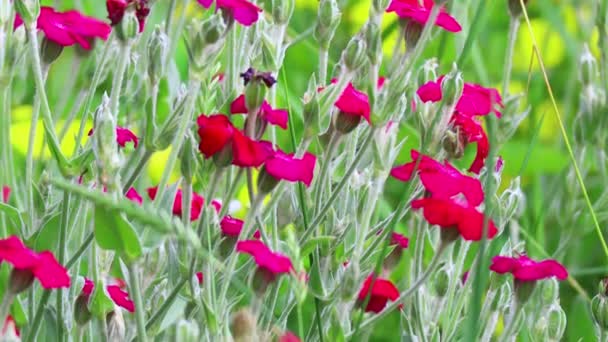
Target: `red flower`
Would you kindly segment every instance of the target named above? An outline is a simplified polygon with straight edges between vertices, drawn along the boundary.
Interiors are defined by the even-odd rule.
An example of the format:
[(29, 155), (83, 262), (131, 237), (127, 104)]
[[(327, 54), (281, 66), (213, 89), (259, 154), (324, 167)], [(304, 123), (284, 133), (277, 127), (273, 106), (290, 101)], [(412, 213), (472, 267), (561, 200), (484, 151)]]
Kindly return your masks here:
[(8, 203), (10, 196), (11, 192), (11, 188), (8, 186), (3, 186), (2, 189), (2, 200), (4, 203)]
[(85, 281), (82, 290), (82, 294), (86, 297), (88, 298), (92, 293), (94, 289), (94, 285), (93, 281), (87, 278), (84, 278)]
[(201, 285), (203, 283), (204, 277), (202, 272), (197, 272), (196, 275), (199, 285)]
[[(259, 111), (258, 115), (260, 115), (261, 119), (272, 125), (276, 125), (284, 129), (287, 129), (288, 117), (288, 111), (283, 109), (273, 109), (265, 99)], [(247, 114), (248, 110), (245, 103), (245, 95), (241, 95), (232, 102), (230, 106), (230, 110), (231, 114)]]
[(133, 301), (129, 298), (129, 294), (121, 289), (119, 285), (108, 285), (106, 288), (108, 294), (114, 303), (132, 313), (135, 311), (134, 305)]
[[(497, 89), (483, 87), (477, 84), (469, 83), (465, 83), (463, 87), (463, 92), (456, 105), (455, 110), (456, 111), (467, 116), (484, 116), (494, 112), (499, 119), (502, 114), (495, 107), (503, 107), (502, 99)], [(417, 94), (422, 102), (439, 102), (442, 98), (442, 92), (441, 85), (442, 81), (445, 76), (440, 76), (437, 81), (430, 81), (423, 85), (417, 90)]]
[(197, 122), (199, 128), (198, 133), (200, 139), (199, 150), (207, 159), (221, 152), (230, 151), (232, 164), (243, 167), (258, 167), (265, 161), (270, 152), (262, 144), (247, 137), (240, 131), (233, 126), (228, 117), (219, 114), (208, 116), (202, 115), (198, 117)]
[(259, 269), (266, 271), (268, 275), (273, 278), (282, 274), (286, 274), (293, 271), (293, 267), (289, 258), (281, 254), (272, 251), (262, 242), (258, 240), (247, 240), (245, 241), (239, 241), (236, 246), (237, 252), (249, 254), (253, 257)]
[(455, 112), (451, 119), (451, 123), (458, 133), (458, 138), (464, 146), (470, 143), (477, 143), (477, 151), (476, 156), (468, 171), (474, 173), (479, 174), (484, 165), (490, 149), (489, 142), (487, 135), (480, 123), (476, 121), (474, 117), (464, 115), (459, 112)]
[[(43, 31), (47, 39), (65, 47), (77, 44), (86, 50), (91, 49), (91, 41), (95, 38), (99, 38), (106, 41), (111, 31), (111, 27), (107, 24), (95, 18), (85, 16), (79, 12), (74, 10), (63, 12), (57, 12), (52, 7), (42, 6), (40, 10), (40, 14), (37, 20), (37, 29)], [(19, 15), (15, 17), (14, 28), (21, 26), (23, 22)]]
[(244, 224), (244, 221), (230, 216), (226, 216), (221, 219), (220, 225), (221, 231), (224, 236), (238, 237), (240, 234)]
[[(129, 129), (117, 126), (116, 129), (116, 138), (117, 144), (121, 147), (125, 147), (128, 142), (132, 142), (135, 148), (137, 148), (138, 144), (139, 144), (138, 137), (130, 130)], [(92, 136), (94, 132), (94, 129), (90, 129), (88, 133), (88, 136)]]
[(516, 258), (501, 256), (496, 256), (492, 259), (492, 263), (490, 266), (490, 270), (500, 274), (511, 273), (516, 280), (526, 282), (535, 281), (553, 277), (555, 277), (560, 280), (564, 280), (568, 278), (568, 273), (565, 267), (555, 260), (549, 259), (538, 262), (531, 259), (525, 255), (521, 255)]
[(137, 204), (142, 205), (143, 201), (143, 199), (139, 193), (132, 187), (127, 191), (127, 192), (125, 195), (126, 198)]
[(430, 191), (433, 198), (443, 198), (448, 199), (458, 194), (462, 193), (470, 206), (475, 207), (483, 202), (484, 196), (481, 184), (478, 179), (461, 174), (456, 168), (446, 161), (443, 164), (425, 155), (420, 156), (419, 152), (415, 150), (411, 150), (411, 155), (412, 161), (401, 166), (396, 167), (391, 170), (391, 175), (397, 179), (407, 182), (411, 180), (417, 160), (420, 158), (417, 169), (420, 179), (426, 190)]
[[(259, 18), (259, 12), (262, 12), (262, 10), (252, 3), (246, 0), (216, 0), (216, 9), (221, 9), (225, 11), (231, 15), (236, 21), (245, 26), (249, 26), (256, 22)], [(214, 1), (212, 0), (197, 0), (199, 4), (208, 9)]]
[(150, 11), (148, 0), (106, 0), (106, 6), (108, 13), (108, 17), (111, 21), (111, 25), (114, 26), (121, 22), (124, 16), (125, 12), (127, 8), (130, 4), (134, 4), (135, 8), (135, 14), (138, 20), (139, 26), (139, 33), (143, 32), (145, 25), (145, 21)]
[(273, 155), (266, 160), (264, 170), (275, 179), (280, 180), (285, 180), (291, 182), (302, 181), (308, 188), (312, 181), (316, 164), (316, 158), (313, 154), (306, 152), (301, 159), (295, 158), (295, 154), (287, 154), (280, 150), (274, 151)]
[[(473, 207), (465, 204), (459, 203), (454, 199), (438, 198), (425, 198), (414, 200), (411, 205), (413, 209), (423, 209), (424, 216), (428, 223), (433, 225), (437, 225), (445, 229), (456, 229), (465, 240), (478, 241), (482, 238), (484, 219), (484, 215)], [(488, 238), (491, 239), (497, 234), (497, 229), (492, 220), (490, 219), (488, 229)]]
[(465, 271), (462, 275), (461, 277), (461, 281), (463, 285), (466, 284), (466, 283), (468, 279), (470, 271), (469, 273), (469, 271)]
[(372, 283), (372, 274), (365, 281), (358, 295), (358, 302), (363, 303), (368, 295), (370, 296), (368, 303), (365, 309), (366, 312), (371, 312), (378, 313), (383, 310), (389, 300), (394, 301), (399, 298), (399, 291), (390, 280), (380, 278), (376, 278), (371, 289), (371, 295), (370, 292), (370, 287)]
[(409, 245), (409, 239), (403, 235), (395, 232), (393, 232), (391, 236), (391, 245), (394, 245), (401, 249), (407, 249)]
[(279, 339), (278, 342), (299, 342), (301, 341), (300, 338), (291, 332), (290, 331), (286, 331)]
[[(424, 26), (429, 20), (432, 9), (435, 5), (433, 0), (423, 0), (421, 5), (421, 0), (392, 0), (386, 12), (395, 12), (400, 18), (412, 20)], [(440, 9), (438, 16), (434, 24), (448, 31), (457, 33), (462, 29), (459, 23), (445, 11), (443, 5)]]
[[(349, 83), (341, 95), (336, 102), (335, 105), (342, 113), (352, 116), (356, 116), (363, 117), (369, 123), (371, 123), (370, 118), (370, 107), (368, 95), (355, 89), (351, 82)], [(332, 80), (332, 83), (336, 83), (336, 80)]]
[(17, 270), (25, 276), (38, 279), (44, 289), (67, 288), (70, 286), (70, 277), (66, 269), (60, 265), (54, 256), (50, 251), (46, 251), (38, 253), (27, 248), (17, 236), (12, 236), (5, 239), (0, 239), (0, 262), (7, 262), (13, 265), (14, 271)]
[(6, 318), (2, 328), (0, 332), (0, 337), (3, 341), (5, 337), (7, 340), (11, 340), (9, 333), (11, 333), (16, 337), (20, 337), (20, 331), (17, 326), (15, 321), (11, 315), (8, 315)]
[[(190, 217), (191, 221), (195, 221), (199, 218), (204, 205), (204, 198), (194, 192), (192, 195)], [(172, 212), (175, 216), (182, 217), (182, 190), (178, 189), (176, 193), (175, 198), (173, 203)], [(153, 187), (147, 189), (148, 196), (153, 200), (155, 199), (157, 192), (157, 187)]]

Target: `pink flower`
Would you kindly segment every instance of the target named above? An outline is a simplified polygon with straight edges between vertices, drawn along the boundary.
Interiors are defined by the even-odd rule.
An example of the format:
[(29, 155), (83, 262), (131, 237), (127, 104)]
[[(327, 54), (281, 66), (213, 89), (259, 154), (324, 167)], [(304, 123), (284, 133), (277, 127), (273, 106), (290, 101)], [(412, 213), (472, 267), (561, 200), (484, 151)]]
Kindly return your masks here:
[(407, 249), (409, 245), (409, 239), (403, 235), (395, 232), (393, 232), (391, 236), (391, 240), (390, 244), (393, 245), (397, 246), (397, 248), (403, 249)]
[(2, 200), (4, 203), (8, 203), (9, 199), (10, 199), (11, 189), (9, 186), (3, 186), (2, 189)]
[[(335, 105), (342, 113), (352, 116), (357, 116), (362, 117), (369, 123), (371, 123), (370, 118), (370, 110), (371, 112), (368, 96), (364, 93), (358, 90), (350, 83), (349, 83), (341, 95), (336, 102)], [(336, 83), (336, 80), (332, 80), (332, 83)]]
[(477, 174), (479, 174), (485, 163), (485, 159), (488, 157), (490, 147), (488, 138), (481, 124), (476, 121), (474, 117), (464, 115), (459, 112), (455, 112), (451, 119), (451, 123), (458, 133), (458, 138), (461, 142), (463, 146), (465, 146), (470, 143), (477, 143), (477, 152), (475, 158), (468, 171)]
[(134, 302), (129, 298), (129, 294), (121, 289), (119, 285), (108, 285), (106, 288), (108, 294), (114, 303), (132, 313), (135, 312)]
[[(392, 0), (386, 11), (388, 13), (393, 12), (403, 19), (408, 19), (416, 22), (424, 26), (429, 20), (432, 9), (435, 5), (433, 0)], [(442, 6), (440, 9), (438, 16), (434, 24), (448, 31), (456, 33), (461, 31), (462, 28), (456, 19), (449, 15)]]
[(93, 281), (87, 278), (85, 278), (84, 281), (85, 281), (81, 292), (82, 292), (83, 295), (88, 298), (93, 292), (94, 288), (94, 284)]
[[(204, 198), (198, 194), (194, 193), (192, 195), (190, 217), (191, 221), (195, 221), (199, 218), (204, 205)], [(182, 217), (182, 190), (178, 189), (176, 193), (175, 198), (173, 203), (172, 212), (175, 216)], [(157, 192), (157, 187), (153, 187), (147, 189), (148, 196), (153, 200), (155, 199)]]
[(443, 164), (425, 155), (421, 156), (419, 152), (415, 150), (411, 150), (411, 155), (412, 161), (401, 166), (396, 167), (391, 170), (391, 176), (399, 180), (406, 182), (411, 180), (418, 159), (420, 158), (417, 168), (421, 181), (427, 191), (431, 193), (433, 198), (444, 198), (448, 199), (461, 193), (466, 199), (469, 205), (475, 207), (483, 202), (484, 196), (481, 184), (478, 179), (461, 174), (456, 168), (446, 161)]
[(143, 199), (141, 195), (132, 187), (127, 191), (127, 192), (125, 195), (126, 198), (137, 204), (142, 205), (143, 201)]
[[(428, 223), (433, 225), (437, 225), (444, 229), (456, 229), (458, 233), (463, 239), (471, 241), (479, 241), (482, 237), (484, 221), (484, 214), (473, 207), (460, 203), (453, 199), (439, 198), (424, 198), (415, 200), (411, 203), (412, 209), (423, 209), (423, 214)], [(497, 234), (497, 229), (492, 220), (490, 220), (488, 228), (488, 238), (491, 239)]]
[[(289, 115), (287, 110), (281, 109), (273, 109), (267, 101), (264, 101), (258, 113), (261, 119), (270, 124), (279, 126), (283, 129), (287, 129), (288, 117)], [(241, 95), (230, 104), (230, 110), (231, 114), (246, 114), (249, 112), (246, 106), (245, 101), (245, 95)]]
[[(13, 265), (13, 272), (18, 271), (25, 280), (32, 281), (35, 277), (41, 284), (44, 289), (69, 288), (70, 284), (70, 277), (66, 269), (60, 265), (54, 256), (50, 251), (46, 251), (38, 253), (26, 247), (20, 239), (14, 235), (5, 239), (0, 239), (0, 262), (6, 262)], [(29, 284), (24, 288), (19, 290), (27, 288)]]
[[(458, 100), (455, 107), (455, 111), (467, 116), (484, 116), (494, 112), (497, 117), (501, 118), (501, 112), (496, 109), (496, 107), (503, 107), (502, 99), (498, 90), (491, 88), (486, 88), (477, 84), (469, 83), (465, 83), (463, 87), (463, 92), (461, 96)], [(416, 92), (422, 102), (439, 102), (442, 98), (442, 91), (441, 84), (445, 76), (440, 76), (437, 81), (430, 81), (423, 85)]]
[(293, 267), (289, 258), (281, 254), (271, 251), (262, 241), (256, 240), (247, 240), (245, 241), (239, 241), (236, 246), (237, 252), (248, 254), (252, 256), (259, 269), (263, 270), (271, 278), (268, 280), (273, 280), (278, 276), (282, 274), (287, 274), (293, 272)]
[(108, 13), (108, 17), (110, 20), (112, 26), (118, 25), (121, 21), (129, 4), (135, 4), (135, 14), (138, 20), (139, 28), (139, 33), (143, 32), (145, 25), (145, 21), (150, 11), (148, 0), (106, 0), (106, 6)]
[(197, 118), (199, 141), (199, 151), (207, 158), (220, 154), (227, 153), (231, 163), (234, 165), (244, 167), (257, 167), (263, 164), (269, 155), (269, 151), (262, 144), (247, 137), (240, 131), (233, 126), (228, 117), (218, 114), (208, 116), (202, 115)]
[(300, 338), (291, 332), (290, 331), (286, 331), (279, 339), (278, 342), (299, 342), (301, 341)]
[(224, 236), (238, 237), (240, 234), (244, 224), (244, 221), (230, 216), (226, 216), (221, 219), (220, 225), (221, 231)]
[(462, 274), (461, 281), (463, 285), (466, 284), (467, 281), (469, 277), (469, 273), (471, 272), (468, 271), (466, 271)]
[(502, 170), (504, 166), (504, 161), (502, 157), (500, 156), (499, 156), (496, 162), (495, 169), (494, 171), (498, 173), (500, 173)]
[(496, 256), (492, 259), (492, 263), (490, 266), (490, 270), (500, 274), (511, 273), (516, 280), (526, 282), (535, 281), (555, 277), (560, 280), (564, 280), (568, 278), (568, 273), (565, 267), (555, 260), (549, 259), (538, 262), (531, 259), (525, 255), (522, 255), (515, 258), (502, 256)]
[[(63, 12), (56, 11), (52, 7), (42, 6), (40, 10), (40, 14), (37, 20), (37, 29), (43, 31), (46, 38), (64, 47), (71, 46), (76, 44), (80, 45), (83, 49), (88, 50), (92, 48), (91, 41), (95, 38), (99, 38), (106, 41), (111, 31), (111, 27), (107, 24), (95, 18), (85, 16), (79, 12), (74, 10)], [(14, 23), (14, 29), (20, 26), (24, 23), (17, 14)]]
[[(221, 9), (231, 15), (236, 21), (245, 26), (249, 26), (256, 22), (259, 18), (259, 12), (263, 11), (252, 3), (246, 0), (216, 0), (216, 9)], [(208, 9), (214, 1), (212, 0), (197, 0), (199, 4)]]
[(394, 301), (399, 298), (399, 291), (391, 281), (383, 278), (376, 278), (371, 289), (369, 288), (372, 284), (372, 274), (365, 281), (358, 295), (358, 302), (363, 304), (369, 293), (370, 298), (364, 311), (369, 312), (380, 313), (384, 308), (389, 300)]
[(313, 154), (306, 152), (302, 158), (295, 158), (295, 154), (287, 154), (280, 150), (274, 151), (273, 155), (266, 160), (264, 170), (273, 177), (278, 180), (285, 180), (291, 182), (302, 181), (308, 188), (312, 181), (316, 164), (316, 158)]
[[(132, 142), (135, 148), (137, 148), (139, 141), (137, 136), (130, 130), (129, 129), (117, 126), (116, 129), (116, 140), (117, 144), (121, 147), (125, 147), (128, 142)], [(90, 129), (88, 133), (88, 136), (92, 136), (94, 133), (94, 129)]]
[(219, 214), (222, 208), (222, 204), (220, 200), (215, 199), (211, 201), (211, 205), (215, 208), (214, 209), (218, 215)]
[(204, 277), (202, 272), (197, 272), (196, 275), (199, 285), (201, 285), (203, 283)]

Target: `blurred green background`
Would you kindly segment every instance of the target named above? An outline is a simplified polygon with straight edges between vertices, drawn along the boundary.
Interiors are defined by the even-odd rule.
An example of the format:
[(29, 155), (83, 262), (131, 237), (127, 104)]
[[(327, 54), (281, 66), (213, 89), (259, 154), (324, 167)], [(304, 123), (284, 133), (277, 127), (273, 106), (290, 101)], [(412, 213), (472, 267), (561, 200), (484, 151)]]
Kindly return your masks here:
[[(505, 161), (502, 189), (507, 188), (512, 180), (519, 175), (527, 200), (520, 224), (530, 255), (539, 258), (551, 255), (564, 263), (589, 296), (595, 296), (598, 281), (608, 273), (602, 250), (571, 172), (571, 168), (555, 115), (549, 100), (538, 63), (531, 63), (532, 45), (527, 26), (523, 22), (517, 39), (511, 88), (511, 93), (523, 93), (522, 104), (530, 108), (530, 115), (521, 125), (513, 138), (502, 146), (499, 153)], [(531, 24), (539, 44), (568, 134), (572, 137), (574, 119), (578, 109), (580, 92), (579, 73), (579, 58), (585, 44), (589, 44), (594, 55), (599, 58), (597, 43), (598, 35), (594, 25), (594, 1), (532, 0), (529, 6)], [(438, 32), (424, 54), (428, 58), (441, 54), (440, 71), (448, 72), (464, 41), (478, 1), (488, 1), (482, 19), (482, 29), (465, 64), (461, 66), (467, 81), (500, 88), (507, 39), (508, 19), (506, 0), (453, 0), (450, 11), (461, 23), (464, 29), (460, 34), (444, 36)], [(284, 67), (294, 112), (299, 108), (296, 100), (303, 95), (310, 75), (316, 71), (318, 51), (314, 39), (310, 36), (288, 49)], [(562, 304), (568, 315), (567, 340), (595, 340), (587, 300), (565, 282), (562, 286)], [(52, 108), (65, 108), (57, 117), (65, 119), (75, 96), (65, 96), (73, 77), (74, 60), (72, 49), (66, 49), (60, 59), (51, 69), (48, 85)], [(19, 101), (13, 109), (12, 132), (13, 143), (19, 163), (23, 162), (27, 147), (26, 137), (29, 130), (34, 82), (24, 82), (16, 91)], [(344, 10), (341, 23), (330, 52), (330, 71), (349, 39), (365, 24), (371, 0), (350, 0)], [(595, 202), (604, 192), (604, 181), (599, 173), (598, 160), (591, 152), (605, 147), (601, 141), (578, 138), (575, 143), (579, 147), (585, 146), (589, 155), (582, 158), (585, 181)], [(287, 35), (292, 38), (310, 29), (316, 17), (318, 0), (296, 0), (296, 10)], [(79, 8), (90, 15), (102, 18), (106, 16), (105, 1), (42, 1), (61, 9)], [(397, 33), (390, 29), (397, 16), (391, 14), (384, 17), (385, 41), (385, 60), (390, 60)], [(158, 182), (169, 150), (154, 154), (149, 169), (150, 184)], [(390, 180), (383, 210), (389, 210), (403, 186)], [(176, 64), (183, 76), (187, 73), (187, 57), (181, 44), (175, 54)], [(62, 146), (69, 155), (73, 149), (73, 136), (79, 124), (76, 120), (67, 132)], [(406, 162), (409, 147), (416, 147), (416, 139), (403, 130), (402, 135), (409, 138), (398, 162)], [(165, 17), (163, 1), (159, 1), (150, 21), (160, 23)], [(201, 18), (209, 14), (194, 2), (188, 9), (188, 16)], [(606, 225), (608, 209), (599, 202), (596, 206), (602, 225)], [(279, 139), (285, 147), (291, 146), (286, 132), (279, 132)], [(37, 140), (36, 154), (42, 149), (42, 135)], [(98, 89), (100, 95), (111, 86), (107, 82)], [(472, 159), (473, 145), (467, 149), (467, 156)], [(128, 108), (134, 112), (144, 108)]]

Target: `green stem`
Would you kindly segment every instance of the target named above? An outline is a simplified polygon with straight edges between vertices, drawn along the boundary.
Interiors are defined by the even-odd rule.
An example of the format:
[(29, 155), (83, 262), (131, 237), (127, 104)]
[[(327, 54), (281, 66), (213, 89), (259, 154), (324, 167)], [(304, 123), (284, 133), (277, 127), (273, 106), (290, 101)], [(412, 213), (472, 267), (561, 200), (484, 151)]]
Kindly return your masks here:
[(244, 173), (244, 169), (243, 168), (239, 168), (226, 193), (222, 199), (222, 207), (218, 216), (222, 217), (226, 214), (229, 207), (229, 202), (235, 192), (240, 180), (242, 177)]
[(329, 56), (328, 49), (324, 48), (320, 48), (319, 53), (319, 61), (318, 76), (318, 80), (319, 84), (323, 85), (326, 84), (328, 61)]
[[(403, 301), (405, 299), (415, 293), (426, 281), (434, 272), (439, 265), (442, 256), (448, 245), (442, 242), (439, 246), (432, 260), (427, 269), (414, 284), (411, 285), (410, 288), (401, 294), (398, 299), (388, 305), (379, 313), (371, 317), (358, 326), (356, 326), (354, 333), (350, 335), (351, 339), (356, 337), (358, 330), (362, 329), (364, 330), (390, 313), (400, 305)], [(369, 292), (365, 302), (369, 301), (371, 292)], [(377, 278), (376, 277), (370, 286), (371, 287)]]
[(15, 294), (8, 290), (4, 294), (2, 302), (0, 304), (0, 321), (3, 326), (5, 321), (6, 323), (6, 319), (9, 314), (10, 310), (10, 308), (15, 297)]
[(173, 289), (171, 293), (167, 297), (163, 303), (159, 308), (146, 323), (145, 326), (146, 331), (150, 330), (154, 324), (158, 321), (171, 306), (181, 290), (188, 280), (185, 276)]
[(315, 190), (316, 194), (315, 199), (315, 213), (318, 213), (321, 206), (322, 199), (326, 184), (331, 185), (331, 181), (327, 179), (329, 171), (329, 167), (332, 159), (337, 150), (341, 140), (341, 134), (336, 131), (335, 130), (331, 137), (325, 154), (324, 154), (322, 167), (318, 177), (316, 179), (316, 183)]
[(524, 311), (522, 306), (517, 300), (514, 294), (513, 298), (511, 310), (512, 310), (511, 318), (508, 324), (503, 331), (499, 340), (499, 342), (505, 342), (510, 340), (514, 338), (516, 339), (518, 334), (516, 332), (519, 320)]
[(304, 336), (304, 325), (303, 320), (302, 303), (298, 303), (297, 305), (297, 309), (298, 329), (298, 337), (303, 338)]
[(35, 139), (40, 110), (40, 102), (38, 96), (34, 101), (34, 106), (30, 126), (28, 141), (28, 146), (26, 159), (25, 180), (25, 184), (27, 197), (28, 219), (27, 226), (28, 224), (29, 229), (34, 229), (35, 225), (35, 213), (36, 213), (34, 201), (34, 184), (33, 180), (34, 166), (34, 158), (33, 156)]
[(509, 88), (512, 70), (514, 49), (518, 31), (520, 24), (519, 17), (510, 16), (510, 19), (508, 35), (508, 45), (506, 53), (503, 74), (503, 88), (502, 86), (503, 97), (507, 97), (509, 92)]
[(127, 266), (129, 271), (129, 277), (130, 281), (129, 286), (130, 295), (132, 296), (134, 301), (136, 321), (137, 333), (137, 340), (143, 342), (147, 341), (145, 318), (145, 304), (142, 299), (141, 288), (139, 276), (138, 271), (130, 262)]
[(123, 189), (123, 194), (127, 192), (132, 186), (145, 168), (146, 165), (153, 153), (153, 152), (143, 147), (145, 150), (143, 155), (134, 169), (126, 183), (124, 184)]
[(66, 264), (65, 267), (69, 270), (80, 258), (91, 244), (93, 241), (95, 237), (93, 232), (92, 232), (90, 233), (89, 233), (80, 247), (73, 255), (70, 259)]
[[(66, 252), (66, 240), (70, 203), (70, 192), (64, 191), (62, 203), (61, 221), (59, 228), (59, 239), (58, 260), (59, 264), (63, 265), (65, 260)], [(59, 288), (56, 293), (57, 319), (57, 325), (58, 341), (63, 341), (64, 337), (64, 332), (63, 303), (63, 289)]]
[(130, 55), (130, 45), (126, 43), (121, 42), (119, 45), (120, 49), (118, 57), (118, 63), (117, 68), (113, 76), (112, 87), (110, 97), (110, 108), (111, 112), (115, 119), (119, 117), (119, 99), (122, 92), (122, 87), (124, 80), (125, 73), (129, 63)]
[[(16, 189), (16, 183), (14, 173), (15, 162), (14, 162), (10, 131), (11, 127), (11, 93), (10, 80), (4, 85), (0, 91), (0, 101), (3, 113), (0, 123), (2, 127), (0, 131), (2, 136), (2, 143), (3, 147), (2, 158), (4, 162), (3, 167), (6, 172), (6, 176), (5, 181), (12, 189)], [(1, 64), (0, 68), (2, 68)]]
[(42, 323), (42, 318), (46, 304), (50, 298), (51, 292), (50, 290), (45, 290), (39, 302), (36, 310), (35, 315), (30, 328), (27, 334), (23, 340), (24, 342), (28, 342), (35, 341), (37, 333), (40, 327), (41, 321)]
[[(172, 151), (166, 164), (158, 188), (157, 198), (161, 199), (168, 183), (172, 172), (175, 166), (179, 153), (186, 138), (188, 127), (190, 127), (192, 115), (194, 111), (196, 100), (200, 87), (200, 81), (191, 80), (189, 86), (190, 91), (188, 103), (182, 115), (181, 122), (175, 137), (172, 143)], [(159, 199), (158, 204), (162, 203)]]

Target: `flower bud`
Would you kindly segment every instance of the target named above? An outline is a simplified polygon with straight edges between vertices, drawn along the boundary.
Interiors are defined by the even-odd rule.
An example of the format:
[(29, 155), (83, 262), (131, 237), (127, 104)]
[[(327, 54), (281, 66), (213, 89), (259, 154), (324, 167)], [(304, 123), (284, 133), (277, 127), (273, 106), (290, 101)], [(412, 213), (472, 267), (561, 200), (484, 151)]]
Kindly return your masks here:
[(81, 294), (77, 297), (74, 306), (74, 319), (78, 325), (82, 326), (88, 323), (91, 319), (92, 315), (88, 307), (89, 295)]
[(352, 300), (354, 296), (358, 293), (360, 282), (360, 270), (358, 265), (354, 262), (350, 262), (345, 268), (343, 277), (341, 283), (340, 292), (340, 296), (342, 300), (346, 302)]
[(545, 315), (548, 323), (547, 330), (547, 334), (550, 341), (561, 341), (566, 327), (567, 322), (567, 318), (565, 313), (563, 309), (558, 305), (553, 305), (548, 311)]
[(276, 81), (269, 72), (258, 72), (252, 68), (249, 68), (246, 72), (239, 75), (244, 79), (245, 87), (245, 103), (246, 107), (250, 113), (256, 113), (262, 105), (265, 100), (266, 93), (268, 88), (272, 87)]
[(157, 84), (164, 73), (167, 51), (169, 44), (167, 35), (163, 31), (160, 26), (157, 26), (151, 35), (148, 47), (148, 75), (152, 83), (153, 84)]
[(321, 0), (319, 4), (318, 16), (313, 35), (322, 49), (327, 50), (341, 19), (341, 13), (335, 0)]
[(279, 181), (279, 180), (274, 177), (267, 172), (266, 171), (266, 167), (264, 166), (260, 172), (258, 179), (258, 189), (260, 193), (264, 194), (268, 194), (278, 185)]
[(453, 70), (443, 79), (442, 84), (442, 91), (444, 100), (447, 105), (451, 106), (457, 103), (460, 98), (462, 94), (464, 85), (464, 81), (462, 77), (462, 73), (457, 70), (454, 64)]
[(450, 129), (446, 131), (442, 141), (443, 148), (447, 152), (449, 159), (460, 159), (464, 154), (464, 149), (465, 149), (463, 141), (460, 138), (459, 134)]
[(404, 29), (404, 36), (406, 44), (407, 49), (413, 49), (417, 44), (421, 36), (423, 30), (423, 26), (419, 23), (412, 20), (405, 20), (404, 26), (403, 31)]
[(272, 15), (275, 23), (280, 25), (288, 23), (288, 22), (292, 15), (295, 7), (294, 0), (272, 0), (271, 6), (272, 8)]
[(514, 285), (515, 295), (519, 303), (524, 304), (528, 301), (534, 291), (537, 281), (520, 281), (515, 278)]
[(109, 98), (104, 94), (102, 101), (95, 114), (95, 126), (93, 136), (93, 149), (96, 159), (97, 166), (99, 170), (99, 177), (103, 185), (107, 187), (109, 192), (111, 193), (119, 189), (119, 179), (120, 159), (118, 153), (118, 148), (116, 140), (116, 125), (115, 116), (110, 112), (109, 103)]
[(10, 274), (9, 283), (9, 291), (13, 294), (18, 294), (29, 288), (32, 284), (34, 280), (34, 274), (29, 270), (25, 269), (21, 270), (14, 267)]
[(604, 331), (608, 331), (608, 301), (604, 295), (598, 294), (592, 299), (591, 304), (591, 310), (594, 321), (598, 328)]
[(580, 78), (583, 85), (589, 85), (593, 83), (597, 78), (598, 72), (598, 68), (597, 63), (595, 58), (591, 52), (588, 45), (584, 43), (583, 51), (580, 58)]
[(367, 26), (367, 28), (365, 31), (365, 41), (367, 48), (367, 56), (371, 64), (376, 65), (381, 64), (382, 56), (382, 35), (381, 30), (378, 24), (370, 22)]
[(180, 153), (180, 164), (181, 172), (184, 178), (191, 184), (195, 173), (197, 168), (196, 155), (196, 148), (194, 144), (193, 139), (189, 134), (185, 140)]
[(63, 50), (63, 46), (60, 45), (44, 37), (41, 44), (41, 57), (43, 62), (49, 67), (59, 57)]
[(184, 320), (180, 320), (177, 324), (176, 335), (176, 341), (185, 342), (193, 342), (200, 341), (200, 333), (198, 325), (192, 322)]
[[(511, 16), (515, 18), (519, 17), (522, 13), (522, 10), (520, 0), (508, 0), (508, 5), (509, 11)], [(524, 6), (527, 4), (528, 0), (523, 0)]]
[(360, 37), (356, 36), (351, 39), (343, 53), (342, 57), (344, 64), (348, 70), (353, 71), (358, 69), (364, 62), (366, 47), (365, 43)]
[[(16, 11), (19, 15), (27, 27), (36, 22), (40, 12), (40, 0), (15, 0), (14, 2)], [(2, 1), (6, 3), (6, 0)]]
[(112, 310), (106, 317), (106, 322), (108, 337), (108, 341), (125, 341), (126, 330), (124, 318), (122, 314), (121, 310)]
[(198, 46), (199, 50), (195, 45), (195, 51), (201, 51), (207, 45), (215, 44), (219, 41), (223, 34), (226, 29), (226, 25), (219, 15), (213, 15), (208, 19), (203, 22), (198, 33), (200, 39), (199, 43), (202, 43), (202, 46)]
[(444, 297), (448, 290), (450, 282), (450, 276), (448, 271), (444, 266), (438, 270), (434, 276), (434, 281), (432, 282), (433, 286), (435, 292), (438, 297)]
[(125, 12), (121, 20), (115, 27), (117, 34), (118, 38), (124, 43), (136, 37), (139, 31), (139, 22), (134, 9), (133, 6), (129, 6)]
[(542, 284), (540, 293), (543, 304), (550, 305), (557, 302), (559, 295), (559, 286), (558, 282), (555, 278), (551, 278), (544, 281)]
[(257, 322), (255, 317), (249, 308), (245, 307), (233, 314), (230, 324), (230, 330), (233, 337), (235, 341), (253, 341), (257, 340)]
[(342, 134), (347, 134), (351, 132), (358, 126), (362, 119), (362, 117), (358, 115), (352, 115), (339, 111), (336, 117), (335, 122), (335, 126), (336, 130)]

